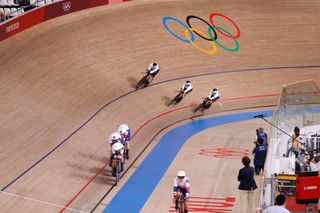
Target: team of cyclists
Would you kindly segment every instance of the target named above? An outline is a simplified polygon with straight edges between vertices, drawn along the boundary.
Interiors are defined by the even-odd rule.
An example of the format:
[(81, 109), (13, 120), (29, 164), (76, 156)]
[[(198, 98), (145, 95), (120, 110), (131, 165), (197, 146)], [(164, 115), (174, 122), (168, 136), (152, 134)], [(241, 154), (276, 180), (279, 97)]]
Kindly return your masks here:
[[(210, 91), (208, 95), (205, 99), (203, 103), (205, 109), (208, 109), (212, 104), (214, 102), (219, 99), (221, 95), (218, 89), (214, 88), (214, 89)], [(160, 67), (159, 64), (154, 62), (155, 63), (151, 63), (146, 71), (148, 82), (148, 84), (150, 84), (154, 78), (159, 72), (160, 71)], [(177, 97), (180, 98), (176, 100), (176, 104), (180, 102), (185, 96), (193, 90), (193, 87), (190, 81), (188, 80), (185, 82), (184, 82), (180, 90), (179, 89), (179, 94)], [(178, 96), (180, 95), (181, 93), (181, 96)]]
[[(112, 175), (116, 177), (116, 163), (117, 159), (121, 159), (121, 173), (124, 169), (124, 165), (125, 159), (129, 159), (130, 140), (131, 138), (130, 128), (128, 124), (121, 124), (116, 131), (111, 133), (109, 137), (110, 153), (110, 164), (109, 164), (112, 168)], [(174, 180), (173, 189), (173, 201), (175, 205), (175, 208), (178, 208), (178, 200), (182, 197), (184, 201), (184, 212), (187, 213), (188, 211), (188, 199), (190, 195), (190, 181), (185, 172), (181, 170), (182, 171), (178, 171), (177, 175)], [(155, 63), (151, 63), (146, 71), (147, 75), (148, 84), (151, 83), (155, 76), (159, 73), (160, 69), (159, 64)], [(208, 95), (205, 99), (205, 103), (204, 107), (209, 108), (213, 102), (220, 98), (220, 93), (215, 87)], [(193, 90), (193, 86), (189, 80), (185, 81), (179, 91), (181, 99), (176, 102), (179, 103), (182, 99), (184, 97)]]
[(109, 137), (109, 143), (111, 151), (110, 152), (110, 159), (109, 164), (112, 168), (111, 174), (115, 177), (116, 175), (116, 163), (117, 159), (121, 159), (121, 173), (124, 169), (124, 165), (125, 159), (129, 159), (129, 147), (131, 134), (130, 133), (130, 129), (128, 124), (121, 124), (118, 128), (116, 132), (112, 132)]

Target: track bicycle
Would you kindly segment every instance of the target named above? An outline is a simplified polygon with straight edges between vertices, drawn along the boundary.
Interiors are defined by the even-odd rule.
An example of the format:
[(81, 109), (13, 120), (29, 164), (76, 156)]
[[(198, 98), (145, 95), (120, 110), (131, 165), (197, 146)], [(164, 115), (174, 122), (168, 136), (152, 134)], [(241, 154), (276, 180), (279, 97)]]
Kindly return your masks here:
[(177, 192), (177, 197), (178, 197), (175, 202), (175, 205), (176, 213), (184, 213), (185, 207), (184, 203), (185, 201), (185, 200), (181, 192), (179, 192), (178, 194)]
[(210, 108), (213, 102), (213, 101), (208, 98), (202, 98), (204, 99), (202, 103), (197, 106), (193, 111), (194, 113), (200, 110), (202, 112), (205, 110)]
[(135, 88), (137, 89), (144, 88), (148, 86), (150, 82), (149, 81), (149, 76), (148, 72), (147, 74), (144, 72), (140, 73), (143, 74), (144, 74), (146, 75), (142, 77), (137, 84)]
[(179, 102), (183, 99), (184, 95), (184, 92), (180, 90), (181, 91), (175, 91), (179, 93), (168, 103), (168, 106), (175, 105), (179, 103), (181, 103)]
[(116, 160), (115, 175), (115, 179), (116, 177), (115, 181), (115, 185), (117, 186), (120, 180), (121, 172), (121, 171), (123, 168), (121, 170), (122, 165), (121, 158), (117, 158)]

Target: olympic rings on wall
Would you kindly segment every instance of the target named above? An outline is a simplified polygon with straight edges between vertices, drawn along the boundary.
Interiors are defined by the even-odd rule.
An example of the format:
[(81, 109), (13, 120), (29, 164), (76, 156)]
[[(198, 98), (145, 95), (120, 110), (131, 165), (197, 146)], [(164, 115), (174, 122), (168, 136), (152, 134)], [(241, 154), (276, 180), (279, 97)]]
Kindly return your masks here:
[[(218, 13), (213, 13), (209, 15), (210, 23), (199, 17), (192, 15), (186, 16), (186, 21), (187, 25), (181, 21), (173, 17), (165, 16), (162, 20), (163, 25), (168, 32), (176, 38), (186, 43), (190, 43), (196, 48), (201, 51), (205, 53), (214, 55), (216, 52), (216, 44), (227, 51), (232, 52), (237, 52), (239, 49), (239, 44), (236, 39), (240, 37), (240, 29), (233, 20), (226, 16), (222, 14)], [(235, 27), (237, 31), (236, 35), (232, 35), (229, 31), (219, 26), (216, 26), (213, 20), (214, 16), (219, 16), (226, 19)], [(184, 33), (186, 38), (181, 37), (174, 33), (167, 25), (167, 20), (171, 20), (176, 22), (183, 26), (186, 29)], [(191, 26), (190, 21), (192, 18), (201, 20), (203, 22), (208, 26), (208, 34), (205, 33)], [(218, 37), (217, 32), (226, 37), (234, 40), (235, 44), (235, 48), (227, 48), (217, 41)], [(195, 34), (203, 39), (209, 41), (212, 45), (212, 50), (207, 50), (200, 47), (194, 43), (195, 39)], [(214, 35), (211, 35), (213, 31)]]

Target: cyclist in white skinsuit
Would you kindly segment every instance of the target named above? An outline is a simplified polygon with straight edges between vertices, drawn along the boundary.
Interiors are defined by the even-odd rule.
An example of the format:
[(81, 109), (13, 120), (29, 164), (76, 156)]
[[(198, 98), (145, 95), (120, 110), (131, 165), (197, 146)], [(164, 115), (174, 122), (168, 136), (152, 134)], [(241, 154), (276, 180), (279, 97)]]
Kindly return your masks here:
[(190, 93), (192, 91), (193, 87), (190, 81), (188, 80), (182, 85), (181, 92), (183, 92), (183, 97), (187, 95), (186, 94)]
[(160, 69), (160, 68), (159, 64), (158, 64), (154, 62), (155, 63), (151, 63), (148, 68), (147, 70), (148, 78), (148, 82), (151, 83), (154, 77), (159, 73)]
[(219, 91), (215, 88), (209, 93), (210, 94), (206, 97), (208, 97), (208, 99), (212, 101), (212, 103), (220, 98), (220, 96), (221, 96)]
[[(188, 79), (182, 86), (180, 90), (178, 95), (176, 95), (176, 96), (173, 100), (169, 102), (169, 105), (173, 104), (172, 103), (172, 101), (175, 105), (176, 104), (180, 103), (180, 102), (187, 94), (191, 92), (193, 88), (191, 83)], [(175, 100), (175, 102), (173, 102), (173, 101)]]

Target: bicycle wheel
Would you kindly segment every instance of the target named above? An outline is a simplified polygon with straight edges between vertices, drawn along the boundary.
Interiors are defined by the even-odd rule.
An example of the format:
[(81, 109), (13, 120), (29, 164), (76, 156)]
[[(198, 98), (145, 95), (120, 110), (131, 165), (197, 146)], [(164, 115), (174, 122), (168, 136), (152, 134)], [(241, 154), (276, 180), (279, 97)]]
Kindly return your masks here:
[(147, 75), (146, 75), (137, 83), (136, 88), (137, 89), (141, 88), (146, 87), (146, 83), (148, 83), (147, 79)]
[(116, 170), (116, 178), (115, 185), (117, 186), (120, 180), (120, 175), (121, 163), (119, 159), (117, 159)]
[(169, 106), (173, 105), (176, 101), (175, 102), (175, 98), (171, 100), (168, 104), (168, 106)]
[(194, 113), (198, 111), (203, 108), (202, 103), (198, 105), (193, 111)]
[(180, 196), (179, 201), (179, 213), (184, 213), (184, 201), (182, 197), (183, 196)]
[(183, 95), (180, 94), (176, 96), (176, 104), (180, 103), (183, 98)]
[(203, 106), (201, 110), (202, 113), (203, 111), (209, 109), (211, 107), (212, 103), (209, 101), (206, 102), (201, 105)]

